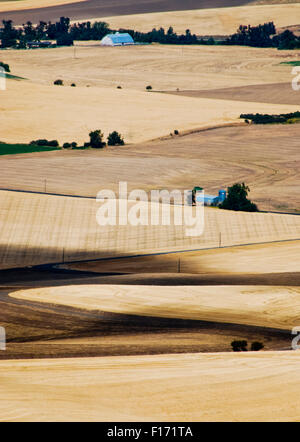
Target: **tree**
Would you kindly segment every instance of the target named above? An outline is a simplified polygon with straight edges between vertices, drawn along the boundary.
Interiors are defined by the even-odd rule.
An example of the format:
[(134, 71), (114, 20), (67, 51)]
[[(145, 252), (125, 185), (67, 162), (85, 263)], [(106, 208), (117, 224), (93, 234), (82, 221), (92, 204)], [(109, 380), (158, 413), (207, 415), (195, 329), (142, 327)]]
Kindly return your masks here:
[(1, 47), (4, 48), (16, 46), (17, 42), (18, 35), (18, 31), (14, 28), (12, 24), (12, 20), (3, 20), (2, 23), (3, 23), (3, 27), (0, 32), (0, 39), (2, 43)]
[(63, 80), (59, 79), (58, 79), (54, 81), (54, 85), (61, 85), (62, 87), (63, 83)]
[(27, 42), (29, 41), (33, 41), (37, 39), (37, 33), (36, 29), (35, 29), (30, 21), (29, 21), (25, 24), (27, 25), (23, 25), (24, 36), (24, 40)]
[(249, 187), (245, 185), (245, 183), (237, 183), (232, 186), (228, 188), (227, 198), (218, 206), (222, 209), (239, 211), (254, 212), (258, 211), (256, 204), (252, 203), (247, 197), (249, 191), (250, 191)]
[(299, 38), (297, 38), (295, 34), (289, 30), (285, 30), (284, 32), (274, 37), (273, 40), (278, 48), (279, 49), (295, 49), (299, 47), (300, 47), (300, 42)]
[(121, 135), (116, 131), (113, 131), (113, 132), (109, 134), (108, 139), (107, 137), (108, 143), (106, 143), (110, 146), (120, 145), (124, 145), (125, 144), (123, 139)]
[(47, 139), (37, 139), (39, 140), (34, 140), (29, 143), (31, 145), (42, 146), (59, 147), (59, 142), (56, 140), (52, 140), (48, 141)]
[(0, 68), (3, 68), (5, 72), (10, 72), (10, 70), (9, 65), (5, 63), (0, 61)]
[(247, 351), (247, 346), (248, 344), (246, 340), (236, 340), (231, 342), (231, 345), (234, 352)]
[(91, 131), (89, 134), (90, 140), (89, 145), (93, 148), (101, 148), (105, 147), (106, 143), (102, 141), (104, 136), (101, 130), (94, 130), (96, 131)]
[(73, 46), (74, 42), (74, 41), (71, 35), (67, 33), (63, 33), (65, 34), (60, 34), (57, 38), (56, 42), (57, 46)]
[(264, 346), (261, 342), (255, 341), (251, 344), (251, 351), (258, 351), (264, 348)]
[(152, 90), (152, 86), (150, 85), (149, 84), (146, 88), (147, 91), (151, 91)]

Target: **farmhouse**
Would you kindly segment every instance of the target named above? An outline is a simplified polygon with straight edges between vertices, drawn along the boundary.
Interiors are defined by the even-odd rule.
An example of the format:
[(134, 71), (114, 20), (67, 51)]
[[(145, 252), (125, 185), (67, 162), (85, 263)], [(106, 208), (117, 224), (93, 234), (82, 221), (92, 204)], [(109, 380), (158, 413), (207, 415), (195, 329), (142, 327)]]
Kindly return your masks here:
[(109, 34), (104, 37), (101, 41), (101, 45), (104, 46), (117, 46), (134, 45), (134, 41), (132, 37), (127, 33), (120, 33), (118, 32), (114, 34)]

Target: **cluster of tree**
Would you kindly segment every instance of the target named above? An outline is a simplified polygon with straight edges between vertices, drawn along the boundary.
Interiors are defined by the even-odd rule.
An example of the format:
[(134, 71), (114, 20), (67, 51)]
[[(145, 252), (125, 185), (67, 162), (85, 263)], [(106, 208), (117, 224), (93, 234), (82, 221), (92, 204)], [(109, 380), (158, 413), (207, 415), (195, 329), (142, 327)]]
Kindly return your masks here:
[(200, 41), (196, 35), (191, 33), (191, 32), (188, 28), (184, 34), (179, 34), (175, 33), (173, 27), (169, 27), (169, 28), (166, 32), (164, 28), (157, 29), (155, 28), (151, 31), (146, 33), (140, 32), (135, 31), (130, 29), (120, 29), (119, 32), (126, 32), (130, 34), (135, 41), (143, 43), (149, 43), (172, 44), (186, 45), (197, 44), (201, 44)]
[[(236, 340), (231, 342), (232, 350), (235, 352), (248, 351), (247, 347), (248, 345), (247, 341), (245, 340)], [(255, 341), (251, 343), (251, 351), (258, 351), (264, 348), (264, 346), (261, 342)]]
[(241, 118), (246, 120), (246, 122), (252, 121), (255, 124), (262, 124), (283, 123), (291, 123), (296, 122), (300, 120), (300, 111), (296, 111), (296, 112), (284, 114), (277, 114), (272, 115), (268, 114), (258, 114), (260, 113), (252, 114), (241, 114), (240, 117)]
[[(103, 148), (107, 145), (112, 146), (123, 145), (125, 144), (124, 140), (121, 135), (116, 130), (110, 133), (107, 138), (107, 142), (104, 141), (104, 136), (101, 130), (90, 131), (89, 135), (90, 139), (89, 142), (84, 143), (84, 148), (90, 147), (95, 148)], [(48, 147), (59, 147), (60, 143), (56, 140), (39, 139), (37, 140), (30, 141), (30, 145)], [(63, 148), (70, 148), (74, 149), (79, 148), (76, 142), (69, 143), (67, 142), (63, 144)]]
[(5, 72), (10, 72), (10, 68), (8, 64), (5, 63), (0, 61), (0, 68), (3, 68)]
[(245, 185), (245, 183), (237, 183), (232, 186), (228, 188), (227, 195), (226, 199), (218, 206), (222, 209), (238, 211), (254, 212), (258, 211), (257, 206), (247, 198), (248, 194), (250, 190), (248, 186)]
[(0, 30), (1, 47), (4, 48), (13, 47), (21, 49), (26, 47), (27, 43), (32, 41), (49, 40), (56, 40), (58, 45), (73, 45), (73, 39), (70, 33), (70, 22), (69, 18), (61, 17), (59, 21), (54, 24), (41, 21), (38, 25), (34, 25), (29, 21), (18, 28), (14, 28), (12, 20), (2, 20), (3, 26)]
[(77, 148), (77, 144), (76, 142), (72, 142), (70, 143), (67, 142), (63, 144), (63, 148), (71, 148), (75, 149)]
[(123, 145), (125, 144), (124, 140), (120, 134), (116, 131), (114, 131), (108, 135), (107, 140), (107, 144), (104, 140), (104, 134), (100, 131), (102, 130), (97, 130), (90, 132), (89, 137), (90, 137), (90, 141), (84, 144), (84, 147), (101, 148), (105, 148), (106, 144), (110, 146)]
[(59, 147), (59, 144), (57, 140), (53, 140), (49, 141), (46, 139), (37, 139), (39, 140), (34, 140), (29, 143), (31, 145), (40, 146)]
[(262, 25), (254, 26), (249, 25), (245, 26), (241, 25), (238, 29), (236, 33), (229, 37), (225, 42), (226, 44), (233, 45), (242, 45), (256, 47), (276, 47), (279, 49), (293, 49), (300, 48), (300, 38), (296, 36), (293, 32), (287, 30), (280, 34), (276, 34), (276, 28), (273, 22), (269, 22)]

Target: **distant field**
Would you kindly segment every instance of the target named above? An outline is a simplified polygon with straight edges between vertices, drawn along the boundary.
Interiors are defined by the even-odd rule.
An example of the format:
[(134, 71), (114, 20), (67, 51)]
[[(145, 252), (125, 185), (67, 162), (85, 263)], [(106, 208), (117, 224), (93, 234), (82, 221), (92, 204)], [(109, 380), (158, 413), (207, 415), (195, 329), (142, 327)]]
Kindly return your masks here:
[[(101, 129), (107, 134), (114, 130), (121, 132), (127, 143), (143, 141), (167, 135), (176, 129), (180, 131), (201, 128), (236, 121), (241, 113), (284, 113), (298, 110), (298, 106), (253, 102), (230, 101), (174, 96), (146, 92), (145, 87), (150, 84), (155, 91), (171, 91), (192, 89), (199, 90), (246, 86), (269, 83), (271, 77), (274, 82), (290, 82), (290, 70), (279, 63), (294, 55), (292, 51), (279, 51), (272, 49), (213, 47), (180, 47), (155, 45), (121, 48), (102, 48), (93, 41), (78, 45), (75, 54), (73, 48), (60, 48), (48, 50), (24, 51), (6, 51), (5, 59), (15, 74), (30, 79), (23, 83), (8, 81), (8, 90), (1, 95), (1, 125), (5, 125), (5, 132), (2, 136), (2, 141), (20, 143), (25, 143), (38, 138), (58, 139), (60, 143), (76, 141), (80, 144), (86, 141), (90, 130)], [(52, 86), (56, 78), (62, 78), (66, 86), (62, 87)], [(277, 99), (284, 100), (284, 92)], [(75, 81), (77, 88), (69, 87)], [(256, 75), (259, 68), (259, 81)], [(55, 106), (59, 100), (60, 107)]]
[(142, 14), (114, 17), (107, 17), (106, 20), (114, 29), (123, 28), (128, 29), (133, 29), (145, 32), (151, 31), (154, 27), (158, 28), (162, 27), (167, 30), (171, 25), (177, 33), (185, 33), (185, 29), (190, 29), (192, 33), (200, 35), (228, 35), (234, 33), (241, 24), (253, 26), (274, 20), (276, 27), (283, 27), (298, 24), (300, 15), (300, 4), (298, 3), (263, 5), (251, 5), (236, 7), (224, 7), (213, 9), (213, 5), (208, 9), (190, 10), (170, 12), (161, 12), (149, 14)]
[[(174, 11), (190, 9), (196, 9), (215, 8), (227, 6), (238, 6), (248, 4), (250, 0), (187, 0), (183, 2), (180, 0), (140, 0), (137, 2), (133, 0), (116, 0), (112, 3), (111, 0), (88, 0), (76, 3), (69, 0), (44, 0), (42, 4), (36, 0), (23, 0), (21, 7), (18, 2), (1, 3), (0, 11), (6, 11), (6, 14), (1, 14), (0, 18), (11, 19), (17, 24), (21, 24), (29, 20), (36, 24), (41, 20), (49, 21), (58, 19), (62, 16), (68, 17), (75, 20), (88, 19), (92, 17), (101, 17), (125, 15), (130, 14), (142, 14), (154, 12), (159, 12)], [(31, 8), (25, 12), (20, 9), (27, 9)], [(69, 5), (66, 3), (73, 3)]]
[[(223, 88), (212, 90), (191, 90), (175, 91), (167, 92), (174, 95), (204, 98), (218, 99), (268, 103), (298, 105), (300, 110), (300, 103), (298, 94), (293, 90), (290, 83), (271, 83), (273, 84), (256, 85), (227, 88)], [(284, 62), (281, 64), (291, 64), (295, 66), (300, 65), (300, 61), (298, 62)]]
[(0, 142), (0, 155), (10, 155), (27, 153), (42, 152), (48, 151), (59, 150), (58, 148), (50, 147), (41, 147), (29, 145), (21, 144), (4, 144)]
[(250, 198), (263, 210), (299, 211), (300, 205), (298, 186), (300, 125), (274, 125), (265, 127), (252, 126), (235, 127), (206, 131), (186, 136), (169, 138), (165, 140), (100, 150), (63, 150), (55, 152), (35, 153), (16, 157), (2, 156), (2, 172), (0, 178), (0, 187), (44, 192), (46, 179), (48, 192), (95, 197), (98, 191), (103, 188), (111, 189), (118, 192), (118, 181), (127, 181), (129, 190), (142, 188), (147, 191), (154, 189), (191, 189), (196, 185), (204, 186), (206, 193), (215, 194), (221, 188), (226, 188), (236, 182), (245, 181), (251, 188)]
[(239, 122), (240, 113), (285, 113), (298, 111), (298, 107), (290, 105), (276, 105), (236, 101), (223, 101), (185, 97), (180, 97), (164, 94), (151, 93), (144, 91), (120, 90), (109, 88), (58, 87), (16, 82), (9, 85), (7, 91), (2, 93), (1, 107), (5, 109), (1, 116), (2, 141), (14, 143), (29, 142), (34, 139), (44, 138), (49, 139), (57, 139), (60, 144), (75, 141), (80, 145), (89, 140), (88, 135), (91, 130), (101, 129), (107, 137), (110, 132), (116, 130), (122, 134), (126, 143), (137, 143), (168, 135), (176, 129), (181, 131), (202, 128), (231, 123)]
[(36, 83), (47, 85), (52, 85), (57, 78), (62, 78), (67, 86), (74, 82), (81, 87), (116, 88), (120, 86), (125, 90), (131, 89), (145, 91), (146, 86), (150, 84), (154, 90), (166, 90), (170, 91), (183, 90), (203, 90), (238, 87), (275, 83), (291, 83), (291, 70), (280, 62), (296, 61), (295, 51), (280, 51), (270, 48), (261, 48), (214, 46), (185, 46), (155, 45), (115, 48), (104, 48), (99, 46), (99, 42), (76, 42), (76, 54), (73, 48), (60, 48), (28, 50), (14, 50), (6, 51), (2, 61), (9, 64), (13, 73), (18, 76), (25, 77)]
[[(63, 5), (70, 3), (84, 2), (84, 0), (0, 0), (0, 13), (9, 11), (22, 11), (23, 9), (26, 16), (26, 10), (34, 8), (46, 8), (44, 7)], [(18, 14), (22, 14), (21, 12)]]

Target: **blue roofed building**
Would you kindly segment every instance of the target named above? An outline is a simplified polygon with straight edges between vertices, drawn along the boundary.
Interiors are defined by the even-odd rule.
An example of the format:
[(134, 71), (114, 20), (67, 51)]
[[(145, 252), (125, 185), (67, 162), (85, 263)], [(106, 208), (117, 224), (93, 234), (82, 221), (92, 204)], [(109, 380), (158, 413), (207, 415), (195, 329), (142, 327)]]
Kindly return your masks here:
[(135, 44), (133, 39), (130, 34), (126, 33), (120, 33), (118, 32), (114, 34), (107, 34), (101, 41), (101, 45), (104, 46), (122, 46), (133, 45)]
[(196, 195), (196, 203), (201, 203), (205, 205), (212, 206), (216, 206), (221, 203), (226, 199), (226, 191), (222, 189), (219, 191), (219, 195), (218, 196), (205, 194), (202, 188), (202, 193), (200, 190)]

